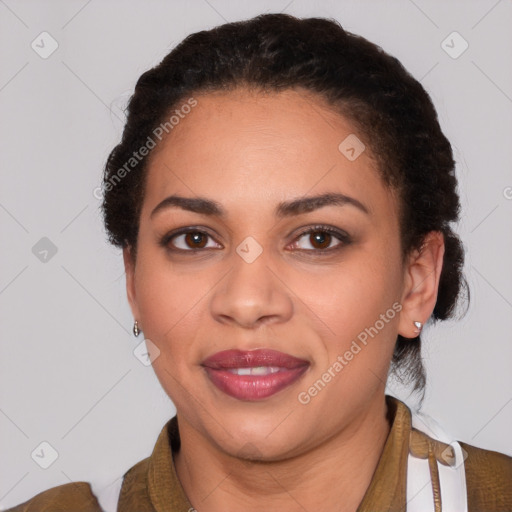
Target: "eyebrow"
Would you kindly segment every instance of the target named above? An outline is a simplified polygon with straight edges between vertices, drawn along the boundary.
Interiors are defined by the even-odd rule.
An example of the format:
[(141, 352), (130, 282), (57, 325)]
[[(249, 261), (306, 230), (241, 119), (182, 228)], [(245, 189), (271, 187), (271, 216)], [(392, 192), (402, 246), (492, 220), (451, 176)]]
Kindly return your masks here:
[[(281, 218), (307, 213), (326, 206), (340, 206), (350, 205), (355, 207), (369, 215), (369, 209), (363, 204), (355, 198), (339, 193), (326, 193), (313, 196), (307, 196), (279, 203), (275, 211), (275, 216)], [(175, 195), (171, 195), (159, 203), (150, 214), (150, 219), (159, 212), (169, 208), (178, 208), (200, 214), (225, 218), (228, 214), (218, 202), (202, 197), (186, 197)]]

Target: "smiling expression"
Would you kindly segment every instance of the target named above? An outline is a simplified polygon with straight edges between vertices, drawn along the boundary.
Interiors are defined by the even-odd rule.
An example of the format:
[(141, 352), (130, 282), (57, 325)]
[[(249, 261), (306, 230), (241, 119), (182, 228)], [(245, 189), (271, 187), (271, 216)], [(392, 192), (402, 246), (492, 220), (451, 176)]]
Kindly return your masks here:
[[(159, 380), (177, 408), (180, 424), (189, 426), (227, 453), (236, 454), (248, 441), (258, 446), (264, 457), (277, 458), (300, 453), (353, 424), (383, 389), (401, 321), (397, 313), (306, 406), (297, 401), (299, 393), (308, 389), (346, 351), (361, 332), (374, 325), (390, 307), (403, 299), (405, 270), (402, 265), (397, 199), (380, 177), (369, 146), (352, 162), (337, 148), (350, 134), (366, 139), (353, 125), (314, 95), (299, 90), (268, 93), (239, 90), (195, 95), (198, 104), (151, 154), (141, 212), (135, 267), (126, 253), (129, 301), (144, 333), (161, 351), (152, 364)], [(222, 377), (234, 386), (265, 388), (276, 386), (269, 394), (237, 395), (222, 388), (208, 365), (212, 357), (225, 362)], [(303, 361), (301, 371), (285, 382), (272, 382), (290, 370), (279, 357)], [(261, 358), (251, 362), (246, 354), (259, 349)]]

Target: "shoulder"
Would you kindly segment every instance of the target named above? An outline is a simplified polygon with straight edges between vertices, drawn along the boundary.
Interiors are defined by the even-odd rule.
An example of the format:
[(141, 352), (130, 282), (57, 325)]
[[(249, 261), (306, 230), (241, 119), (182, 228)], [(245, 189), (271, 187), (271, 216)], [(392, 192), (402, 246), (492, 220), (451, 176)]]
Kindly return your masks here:
[[(477, 447), (461, 441), (451, 441), (451, 437), (431, 418), (425, 415), (420, 420), (413, 418), (413, 425), (411, 431), (409, 448), (412, 455), (423, 459), (427, 458), (430, 448), (439, 464), (456, 469), (463, 465), (463, 487), (467, 496), (468, 512), (475, 512), (512, 512), (512, 457), (502, 453)], [(453, 448), (458, 445), (457, 451)]]
[(39, 512), (43, 510), (47, 510), (53, 512), (68, 512), (72, 510), (74, 512), (103, 512), (96, 497), (93, 493), (89, 482), (73, 482), (51, 488), (36, 495), (27, 501), (12, 508), (5, 512)]
[(119, 498), (118, 510), (130, 510), (135, 509), (139, 512), (153, 512), (154, 508), (150, 505), (151, 501), (148, 492), (147, 477), (149, 469), (150, 456), (140, 461), (127, 471), (124, 475), (122, 489)]
[[(158, 464), (150, 466), (151, 456), (136, 463), (121, 476), (106, 487), (99, 482), (73, 482), (54, 487), (39, 493), (23, 503), (7, 510), (5, 512), (98, 512), (121, 510), (135, 510), (139, 512), (154, 512), (148, 490), (148, 477), (159, 471), (160, 467)], [(164, 448), (169, 446), (168, 435), (168, 427), (175, 419), (169, 421), (163, 428), (159, 436), (160, 448), (159, 448), (165, 461), (168, 455)]]
[(501, 453), (476, 447), (462, 442), (458, 442), (465, 452), (464, 457), (468, 502), (476, 504), (474, 510), (482, 510), (495, 511), (512, 510), (512, 457)]
[(147, 475), (150, 457), (140, 461), (133, 466), (122, 476), (122, 491), (115, 486), (114, 508), (106, 497), (102, 500), (102, 493), (97, 494), (93, 493), (93, 487), (90, 482), (73, 482), (54, 487), (41, 492), (23, 503), (7, 510), (4, 512), (39, 512), (43, 511), (54, 512), (105, 512), (100, 503), (109, 510), (115, 510), (119, 505), (119, 510), (132, 510), (134, 506), (138, 512), (153, 512), (154, 508), (148, 507), (150, 502), (148, 494)]

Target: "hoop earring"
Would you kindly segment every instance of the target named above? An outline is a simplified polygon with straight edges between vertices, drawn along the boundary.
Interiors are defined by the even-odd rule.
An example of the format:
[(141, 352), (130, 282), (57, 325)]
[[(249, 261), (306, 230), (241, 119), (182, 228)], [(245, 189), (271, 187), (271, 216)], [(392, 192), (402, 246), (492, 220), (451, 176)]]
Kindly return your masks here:
[(419, 335), (421, 332), (423, 325), (422, 323), (418, 321), (415, 321), (413, 322), (416, 328), (414, 332), (415, 334)]
[(138, 325), (138, 321), (136, 319), (133, 326), (133, 333), (135, 337), (138, 337), (140, 332)]

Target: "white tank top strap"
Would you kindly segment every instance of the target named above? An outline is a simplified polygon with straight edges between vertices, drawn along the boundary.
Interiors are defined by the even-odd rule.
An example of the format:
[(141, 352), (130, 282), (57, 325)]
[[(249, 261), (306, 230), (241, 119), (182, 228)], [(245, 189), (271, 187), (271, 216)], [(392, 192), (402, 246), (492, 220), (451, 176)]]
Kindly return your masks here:
[(449, 435), (431, 418), (423, 414), (413, 414), (409, 448), (407, 479), (407, 512), (468, 512), (467, 501), (467, 491), (465, 475), (464, 461), (467, 455), (459, 443), (455, 440), (451, 440)]

